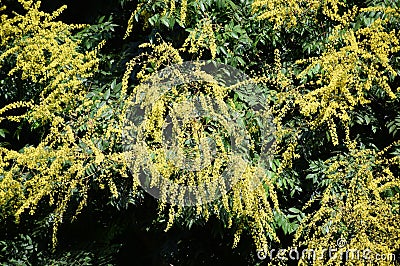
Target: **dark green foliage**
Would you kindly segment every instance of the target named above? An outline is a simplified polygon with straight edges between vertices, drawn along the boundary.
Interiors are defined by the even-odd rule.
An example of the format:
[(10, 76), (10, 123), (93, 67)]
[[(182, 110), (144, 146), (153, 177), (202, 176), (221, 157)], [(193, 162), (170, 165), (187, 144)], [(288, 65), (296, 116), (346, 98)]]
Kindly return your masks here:
[[(163, 231), (166, 226), (167, 217), (161, 218), (157, 215), (157, 205), (154, 199), (143, 192), (137, 197), (132, 196), (129, 182), (120, 182), (120, 199), (112, 199), (106, 192), (93, 189), (90, 193), (92, 201), (78, 217), (76, 221), (71, 221), (73, 213), (66, 217), (65, 224), (61, 226), (57, 249), (53, 252), (50, 246), (49, 225), (51, 217), (46, 216), (49, 212), (45, 207), (41, 210), (43, 217), (28, 217), (35, 222), (14, 225), (11, 221), (0, 227), (0, 265), (226, 265), (239, 265), (259, 263), (251, 237), (244, 235), (237, 249), (231, 249), (235, 227), (229, 229), (223, 216), (222, 221), (211, 218), (207, 223), (203, 217), (198, 217), (193, 209), (187, 209), (176, 227), (167, 232)], [(137, 6), (136, 1), (122, 0), (97, 1), (43, 1), (44, 9), (50, 11), (64, 4), (68, 4), (68, 10), (59, 18), (65, 22), (90, 23), (90, 27), (75, 33), (74, 38), (81, 41), (82, 50), (91, 50), (102, 40), (108, 40), (101, 54), (100, 70), (92, 81), (87, 81), (88, 96), (100, 102), (92, 108), (94, 113), (102, 104), (114, 104), (121, 91), (121, 78), (125, 69), (125, 63), (133, 57), (145, 52), (139, 45), (149, 41), (156, 41), (158, 36), (179, 48), (205, 13), (210, 14), (210, 20), (219, 25), (225, 25), (216, 33), (217, 49), (216, 60), (238, 68), (248, 73), (265, 69), (274, 62), (274, 49), (280, 49), (284, 71), (292, 70), (296, 73), (298, 69), (290, 69), (296, 60), (321, 54), (327, 37), (333, 26), (330, 22), (322, 24), (311, 19), (292, 29), (275, 30), (270, 22), (257, 20), (251, 10), (252, 1), (210, 0), (193, 1), (189, 7), (188, 20), (185, 25), (179, 23), (176, 17), (159, 15), (160, 1), (152, 1), (154, 14), (148, 18), (149, 28), (143, 29), (143, 18), (138, 17), (134, 24), (134, 31), (128, 39), (123, 39), (130, 14)], [(311, 131), (303, 129), (296, 152), (301, 155), (301, 159), (295, 161), (292, 169), (288, 169), (276, 180), (281, 189), (278, 196), (283, 214), (276, 213), (273, 225), (283, 243), (272, 243), (278, 247), (286, 247), (292, 244), (294, 232), (305, 215), (301, 207), (310, 199), (320, 195), (330, 182), (323, 174), (327, 167), (323, 161), (343, 151), (343, 146), (333, 146), (326, 128)], [(400, 109), (399, 100), (388, 101), (387, 96), (379, 88), (375, 88), (373, 101), (367, 108), (354, 108), (351, 114), (351, 128), (354, 136), (364, 146), (370, 148), (382, 148), (400, 138)], [(42, 88), (27, 80), (15, 80), (7, 75), (9, 68), (0, 68), (0, 108), (13, 101), (35, 99)], [(34, 143), (46, 132), (46, 128), (19, 126), (10, 123), (0, 125), (0, 146), (9, 146), (17, 150)], [(347, 1), (359, 6), (378, 5), (400, 7), (400, 1), (389, 0), (373, 1)], [(372, 20), (383, 15), (378, 13), (361, 14), (356, 20), (355, 28), (370, 24)], [(285, 118), (287, 124), (296, 127), (301, 125), (297, 114)], [(396, 71), (400, 76), (400, 57), (399, 53), (391, 59)], [(392, 78), (391, 84), (398, 87), (400, 83), (399, 76)], [(318, 67), (309, 72), (310, 79), (321, 71)], [(270, 164), (273, 172), (280, 167), (277, 160)], [(108, 145), (106, 141), (99, 143), (100, 150), (106, 150)], [(109, 120), (113, 114), (104, 113), (102, 119)], [(10, 8), (14, 8), (12, 1), (4, 1)], [(400, 150), (396, 147), (391, 153), (400, 155)], [(136, 82), (134, 74), (140, 69), (134, 69), (131, 81)], [(400, 23), (391, 23), (398, 31)], [(185, 59), (190, 60), (192, 55), (185, 54)], [(211, 54), (204, 54), (204, 58), (210, 59)], [(343, 129), (339, 128), (339, 134), (343, 134)], [(96, 171), (89, 168), (89, 174)], [(267, 88), (273, 93), (275, 88)]]

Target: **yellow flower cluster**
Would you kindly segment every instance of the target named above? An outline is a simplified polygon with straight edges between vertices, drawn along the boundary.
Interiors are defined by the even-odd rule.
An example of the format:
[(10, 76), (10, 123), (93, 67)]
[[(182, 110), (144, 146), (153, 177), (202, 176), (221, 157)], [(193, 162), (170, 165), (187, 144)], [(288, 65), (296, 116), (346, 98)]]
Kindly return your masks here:
[[(163, 67), (176, 63), (182, 63), (183, 61), (179, 53), (179, 50), (176, 49), (169, 43), (164, 42), (161, 38), (158, 40), (159, 44), (145, 43), (140, 45), (141, 48), (147, 48), (151, 51), (148, 53), (144, 53), (139, 56), (132, 59), (127, 63), (127, 68), (124, 74), (122, 81), (122, 95), (125, 96), (128, 88), (128, 81), (131, 74), (134, 66), (139, 65), (144, 65), (149, 67), (154, 71), (161, 69)], [(136, 77), (141, 80), (145, 80), (152, 75), (148, 73), (148, 69), (144, 66), (139, 72)]]
[[(233, 156), (227, 144), (229, 124), (220, 113), (226, 114), (235, 105), (229, 95), (231, 89), (213, 83), (213, 78), (193, 71), (211, 84), (187, 84), (173, 87), (169, 92), (146, 85), (152, 73), (169, 65), (182, 63), (181, 52), (189, 52), (199, 59), (205, 50), (209, 50), (212, 58), (216, 57), (215, 27), (210, 19), (200, 20), (195, 29), (191, 31), (182, 48), (178, 49), (161, 40), (140, 45), (148, 51), (129, 61), (122, 82), (122, 90), (119, 102), (125, 111), (139, 98), (143, 108), (149, 106), (142, 126), (123, 124), (125, 112), (117, 113), (107, 102), (88, 98), (83, 80), (91, 77), (97, 68), (97, 49), (85, 53), (79, 52), (79, 43), (70, 37), (73, 31), (84, 26), (53, 22), (64, 7), (50, 14), (39, 11), (40, 2), (18, 0), (26, 9), (26, 15), (0, 16), (0, 66), (9, 59), (14, 62), (10, 74), (43, 86), (39, 102), (15, 102), (0, 109), (0, 121), (7, 119), (18, 122), (23, 119), (49, 125), (49, 132), (38, 145), (24, 148), (21, 152), (0, 148), (0, 207), (3, 215), (14, 215), (18, 220), (25, 211), (34, 212), (40, 201), (46, 198), (55, 206), (53, 241), (55, 245), (58, 225), (63, 221), (67, 205), (75, 193), (79, 195), (78, 215), (86, 203), (90, 182), (107, 189), (112, 197), (117, 198), (119, 194), (115, 179), (127, 176), (127, 167), (133, 169), (133, 191), (138, 188), (140, 163), (146, 162), (153, 177), (166, 177), (175, 184), (200, 187), (204, 184), (218, 184), (221, 201), (195, 205), (197, 215), (208, 219), (212, 214), (221, 219), (221, 212), (226, 211), (230, 214), (228, 224), (238, 221), (238, 229), (234, 239), (236, 245), (244, 228), (250, 228), (257, 248), (265, 248), (270, 240), (278, 241), (272, 226), (275, 212), (279, 212), (275, 181), (285, 170), (292, 168), (292, 161), (299, 157), (297, 150), (301, 130), (292, 125), (284, 125), (285, 118), (292, 112), (299, 112), (312, 129), (328, 126), (333, 145), (338, 145), (340, 140), (336, 128), (341, 124), (345, 129), (345, 141), (350, 152), (349, 156), (327, 161), (329, 167), (326, 174), (332, 182), (322, 195), (322, 208), (307, 217), (298, 229), (297, 239), (300, 243), (312, 248), (329, 246), (337, 236), (334, 232), (343, 232), (351, 248), (368, 248), (376, 252), (393, 252), (392, 247), (399, 247), (398, 197), (384, 197), (385, 193), (400, 185), (391, 167), (399, 165), (399, 157), (388, 159), (384, 155), (370, 150), (358, 151), (350, 138), (350, 111), (359, 105), (367, 105), (373, 85), (382, 88), (391, 99), (396, 96), (389, 84), (389, 78), (397, 75), (390, 62), (391, 56), (400, 51), (398, 32), (388, 31), (386, 26), (392, 16), (399, 16), (397, 10), (380, 8), (352, 9), (339, 16), (339, 6), (346, 6), (340, 1), (255, 0), (253, 6), (254, 12), (260, 12), (259, 18), (272, 21), (276, 27), (286, 26), (293, 27), (303, 18), (321, 11), (337, 23), (321, 56), (296, 62), (305, 69), (296, 77), (283, 73), (279, 51), (275, 51), (275, 66), (271, 78), (258, 77), (258, 83), (271, 83), (277, 90), (274, 110), (275, 136), (281, 158), (279, 166), (273, 176), (262, 168), (239, 159), (232, 171), (232, 190), (228, 195), (220, 178)], [(173, 131), (176, 135), (176, 158), (183, 160), (189, 153), (193, 158), (192, 167), (206, 166), (197, 171), (182, 170), (183, 161), (173, 161), (163, 146), (163, 127), (167, 113), (173, 122)], [(138, 131), (137, 139), (146, 140), (132, 150), (136, 160), (128, 165), (124, 157), (130, 154), (114, 152), (115, 145), (121, 142), (122, 126)], [(369, 26), (354, 30), (349, 26), (358, 12), (385, 11), (385, 19), (375, 19)], [(196, 96), (202, 108), (210, 113), (210, 123), (199, 121), (188, 115), (193, 107), (186, 103)], [(172, 185), (162, 184), (160, 210), (166, 209), (165, 197), (174, 197), (178, 203), (184, 203), (184, 196)], [(182, 204), (173, 204), (169, 207), (167, 230), (183, 212)], [(136, 65), (142, 68), (137, 74), (140, 84), (134, 87), (131, 95), (127, 95), (130, 75)], [(140, 3), (129, 21), (126, 37), (131, 33), (134, 18), (145, 13), (146, 4)], [(19, 117), (6, 116), (8, 110), (27, 107), (30, 111)], [(182, 24), (187, 18), (187, 1), (183, 0), (179, 13)], [(165, 13), (178, 11), (174, 0), (165, 1)], [(204, 189), (193, 191), (199, 201), (205, 200)], [(204, 148), (202, 152), (187, 145), (189, 139)], [(215, 141), (214, 152), (206, 140), (208, 136)], [(293, 78), (302, 79), (302, 85), (294, 86)], [(260, 129), (254, 126), (247, 129), (250, 135)], [(337, 183), (346, 189), (338, 192), (334, 189)], [(243, 141), (238, 132), (233, 132), (233, 137)], [(216, 194), (216, 187), (210, 186), (209, 191)], [(113, 119), (106, 119), (107, 114), (114, 115)]]
[(82, 90), (82, 79), (92, 76), (98, 62), (96, 58), (96, 50), (85, 53), (78, 52), (78, 43), (70, 39), (71, 31), (84, 27), (81, 25), (69, 25), (52, 21), (67, 7), (63, 7), (50, 14), (39, 11), (40, 1), (31, 5), (26, 1), (21, 1), (27, 11), (25, 15), (17, 15), (8, 19), (7, 15), (2, 15), (0, 22), (0, 33), (1, 39), (0, 46), (5, 48), (4, 52), (0, 55), (0, 62), (7, 58), (16, 56), (15, 61), (15, 65), (7, 75), (19, 74), (22, 79), (29, 79), (33, 82), (42, 84), (46, 84), (41, 94), (41, 102), (32, 109), (31, 120), (49, 120), (55, 112), (59, 112), (69, 105), (71, 100), (75, 98), (78, 91)]
[[(350, 151), (348, 155), (334, 158), (324, 162), (331, 166), (323, 173), (331, 180), (330, 184), (324, 191), (320, 201), (322, 207), (305, 217), (297, 231), (295, 245), (313, 249), (317, 255), (323, 254), (323, 249), (330, 247), (336, 248), (337, 239), (343, 236), (349, 244), (339, 249), (336, 254), (350, 249), (371, 250), (373, 254), (394, 254), (399, 246), (399, 194), (394, 192), (399, 189), (400, 181), (393, 169), (398, 169), (400, 160), (398, 156), (391, 157), (387, 154), (388, 148), (380, 152), (356, 149), (357, 142), (351, 139), (349, 126), (352, 110), (369, 104), (373, 96), (373, 88), (382, 90), (388, 99), (396, 99), (395, 89), (388, 80), (398, 75), (392, 66), (391, 57), (400, 51), (400, 41), (396, 30), (388, 30), (388, 25), (394, 16), (398, 16), (398, 11), (391, 8), (375, 7), (360, 9), (354, 8), (345, 12), (343, 16), (336, 16), (338, 10), (324, 11), (326, 15), (338, 23), (330, 35), (322, 56), (298, 61), (297, 66), (303, 67), (303, 71), (296, 76), (292, 73), (283, 74), (278, 51), (275, 55), (275, 68), (271, 74), (275, 78), (262, 81), (271, 84), (277, 89), (274, 122), (276, 126), (275, 136), (281, 159), (275, 175), (280, 175), (284, 169), (292, 169), (291, 162), (299, 156), (295, 151), (298, 144), (298, 137), (303, 131), (292, 124), (285, 125), (283, 121), (294, 112), (300, 112), (305, 119), (306, 125), (312, 130), (325, 126), (329, 129), (332, 143), (337, 146), (342, 141)], [(380, 11), (385, 15), (360, 28), (352, 29), (352, 23), (358, 13)], [(318, 258), (313, 265), (342, 265), (342, 256)], [(296, 18), (280, 17), (267, 17), (276, 21), (280, 26)], [(393, 265), (393, 261), (383, 261), (371, 260), (369, 265)], [(345, 262), (351, 265), (365, 265), (363, 260), (354, 260)], [(337, 131), (338, 125), (343, 126), (345, 137), (339, 137)], [(264, 1), (264, 8), (279, 1)], [(298, 265), (308, 265), (307, 260), (303, 258)], [(309, 206), (320, 198), (316, 197), (305, 206)], [(296, 78), (301, 85), (293, 85)]]
[[(49, 125), (49, 132), (37, 146), (26, 147), (20, 152), (3, 148), (0, 151), (0, 207), (3, 217), (13, 215), (18, 220), (27, 209), (32, 215), (42, 199), (48, 198), (50, 204), (55, 206), (53, 223), (53, 244), (55, 245), (58, 226), (63, 220), (67, 206), (74, 193), (78, 193), (80, 202), (77, 211), (78, 214), (86, 203), (90, 177), (96, 175), (99, 183), (106, 183), (114, 197), (118, 196), (115, 185), (109, 174), (118, 170), (113, 166), (115, 161), (121, 164), (123, 158), (117, 154), (104, 154), (98, 147), (97, 137), (89, 121), (83, 120), (92, 118), (95, 122), (101, 114), (101, 110), (95, 115), (90, 116), (90, 110), (94, 103), (85, 97), (86, 89), (83, 81), (93, 75), (98, 66), (97, 49), (83, 53), (79, 51), (79, 43), (71, 38), (73, 30), (81, 29), (84, 25), (69, 25), (53, 20), (66, 8), (63, 7), (49, 15), (39, 10), (40, 2), (19, 0), (26, 11), (25, 15), (15, 14), (11, 17), (0, 15), (0, 47), (3, 52), (0, 56), (0, 67), (3, 67), (6, 60), (13, 63), (11, 70), (8, 74), (40, 85), (42, 89), (38, 102), (17, 102), (7, 105), (0, 110), (0, 122), (5, 119), (20, 122), (23, 118), (33, 123), (40, 123)], [(78, 127), (88, 125), (87, 131), (90, 136), (79, 139), (72, 127), (74, 121)], [(7, 111), (15, 108), (29, 108), (29, 111), (18, 117), (7, 116)], [(100, 173), (95, 173), (101, 164), (102, 169)]]
[(195, 54), (199, 58), (201, 58), (203, 50), (206, 49), (210, 51), (212, 58), (215, 58), (217, 50), (216, 40), (212, 22), (210, 19), (204, 19), (199, 21), (194, 29), (190, 33), (188, 37), (183, 45), (181, 49), (186, 50), (190, 53)]
[(183, 26), (184, 25), (185, 25), (187, 14), (187, 0), (182, 0), (182, 2), (180, 12), (180, 20)]
[[(189, 73), (206, 82), (199, 84), (190, 82), (177, 70), (158, 78), (162, 80), (170, 77), (174, 80), (180, 80), (182, 85), (174, 86), (167, 90), (157, 83), (157, 78), (143, 70), (139, 72), (138, 76), (143, 82), (134, 87), (131, 99), (133, 105), (138, 104), (147, 111), (144, 121), (141, 125), (130, 123), (124, 126), (136, 133), (129, 136), (129, 143), (135, 143), (128, 153), (128, 157), (135, 158), (130, 167), (138, 184), (141, 165), (146, 165), (151, 179), (150, 187), (161, 188), (161, 196), (160, 209), (165, 210), (167, 201), (172, 202), (169, 208), (167, 230), (172, 226), (173, 222), (179, 218), (182, 213), (186, 195), (179, 192), (177, 185), (196, 187), (197, 191), (189, 191), (197, 199), (196, 212), (207, 220), (211, 214), (219, 217), (222, 209), (230, 213), (228, 224), (232, 225), (233, 221), (242, 221), (242, 225), (250, 229), (258, 248), (265, 247), (271, 239), (278, 240), (271, 226), (274, 218), (273, 210), (280, 212), (275, 188), (271, 179), (262, 167), (252, 165), (232, 153), (225, 143), (232, 137), (239, 143), (245, 138), (232, 129), (226, 117), (230, 117), (226, 99), (232, 88), (222, 86), (217, 83), (212, 76), (198, 69), (194, 69)], [(181, 62), (179, 55), (169, 44), (162, 43), (158, 45), (147, 44), (143, 46), (153, 50), (144, 57), (134, 58), (129, 64), (125, 78), (130, 75), (130, 70), (136, 65), (148, 66), (148, 61), (156, 69), (168, 64)], [(206, 111), (211, 120), (205, 124), (195, 119), (191, 114), (195, 108), (191, 102), (193, 98), (197, 99), (198, 108)], [(175, 136), (176, 142), (166, 145), (164, 133), (167, 114), (172, 122), (172, 131)], [(190, 148), (186, 144), (189, 140), (202, 147), (201, 151), (197, 148)], [(220, 201), (208, 202), (208, 198), (212, 197), (217, 194), (221, 196)], [(225, 181), (233, 184), (232, 191), (228, 193)], [(207, 138), (214, 140), (215, 146), (212, 151)], [(235, 239), (236, 245), (240, 238), (239, 231)], [(165, 183), (160, 177), (173, 182)], [(174, 154), (170, 157), (171, 147)], [(124, 86), (129, 86), (126, 79)]]
[(252, 11), (257, 14), (257, 18), (261, 20), (268, 20), (274, 24), (274, 28), (288, 27), (289, 28), (295, 27), (299, 23), (304, 23), (306, 19), (309, 19), (316, 15), (318, 11), (322, 9), (322, 12), (328, 17), (334, 20), (340, 20), (343, 18), (338, 14), (340, 6), (345, 6), (344, 1), (334, 0), (326, 0), (322, 1), (314, 0), (255, 0), (252, 4)]
[[(139, 0), (136, 9), (132, 13), (128, 22), (127, 29), (124, 38), (126, 38), (132, 33), (134, 24), (134, 20), (139, 20), (139, 18), (142, 18), (144, 22), (143, 24), (143, 28), (147, 28), (149, 24), (149, 19), (151, 15), (155, 15), (155, 12), (162, 17), (167, 16), (176, 17), (178, 22), (182, 26), (184, 26), (186, 22), (188, 10), (188, 0), (183, 0), (179, 1), (173, 0), (158, 1), (157, 5), (162, 10), (154, 10), (154, 7), (151, 5), (154, 5), (155, 1)], [(177, 6), (177, 2), (181, 2), (179, 6)]]
[[(298, 61), (299, 64), (308, 63), (307, 67), (297, 77), (306, 80), (310, 86), (317, 86), (317, 88), (310, 91), (298, 92), (294, 103), (300, 107), (300, 111), (304, 116), (312, 118), (309, 125), (316, 127), (325, 123), (329, 126), (332, 140), (335, 145), (339, 144), (336, 129), (336, 124), (339, 120), (348, 131), (349, 111), (358, 105), (364, 105), (369, 103), (368, 95), (373, 86), (378, 86), (384, 90), (391, 99), (395, 98), (395, 94), (389, 84), (389, 77), (398, 75), (389, 63), (389, 58), (400, 50), (400, 41), (395, 31), (387, 31), (385, 26), (390, 18), (389, 14), (386, 19), (376, 19), (370, 26), (354, 30), (343, 25), (337, 26), (330, 37), (326, 49), (320, 57)], [(309, 73), (317, 70), (316, 78), (308, 79)], [(346, 139), (350, 138), (347, 134)]]
[[(362, 255), (365, 250), (369, 250), (368, 265), (395, 265), (392, 259), (381, 259), (374, 254), (383, 255), (394, 254), (400, 245), (399, 235), (400, 231), (399, 225), (400, 217), (399, 206), (400, 200), (399, 196), (388, 196), (388, 193), (393, 192), (400, 187), (400, 182), (398, 178), (390, 169), (394, 167), (399, 167), (400, 161), (399, 156), (388, 158), (386, 151), (378, 152), (371, 150), (361, 150), (353, 149), (348, 156), (343, 156), (325, 161), (328, 166), (326, 173), (331, 182), (322, 195), (321, 207), (303, 220), (296, 234), (296, 243), (307, 248), (315, 250), (316, 254), (313, 265), (341, 265), (343, 257), (339, 254), (348, 254), (348, 250), (353, 250), (345, 263), (351, 265), (365, 265), (365, 260)], [(327, 252), (322, 251), (328, 247), (334, 248), (336, 256), (329, 257)], [(336, 246), (339, 238), (344, 239), (346, 245)], [(303, 258), (298, 265), (307, 265), (306, 258)], [(359, 257), (357, 257), (355, 250), (359, 252)], [(393, 144), (397, 146), (398, 142)]]
[(144, 3), (139, 3), (135, 11), (133, 12), (132, 13), (130, 19), (129, 19), (127, 27), (124, 38), (125, 39), (129, 36), (133, 29), (133, 24), (136, 16), (138, 16), (141, 11), (143, 4)]

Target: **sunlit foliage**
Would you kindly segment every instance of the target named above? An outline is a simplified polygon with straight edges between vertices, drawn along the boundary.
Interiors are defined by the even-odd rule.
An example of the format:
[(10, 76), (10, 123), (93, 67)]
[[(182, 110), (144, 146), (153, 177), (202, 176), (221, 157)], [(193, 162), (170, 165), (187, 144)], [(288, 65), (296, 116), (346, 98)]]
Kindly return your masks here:
[[(127, 22), (124, 38), (128, 42), (144, 32), (151, 32), (148, 38), (141, 39), (133, 56), (127, 56), (122, 74), (100, 91), (91, 88), (96, 76), (100, 71), (100, 55), (104, 42), (89, 50), (83, 47), (77, 33), (89, 25), (70, 25), (56, 20), (65, 6), (50, 14), (40, 11), (40, 2), (19, 0), (25, 11), (21, 14), (10, 13), (5, 6), (0, 6), (0, 68), (10, 80), (21, 80), (33, 85), (35, 98), (0, 105), (0, 133), (4, 132), (2, 123), (29, 124), (32, 130), (43, 130), (38, 143), (25, 145), (21, 150), (0, 146), (0, 221), (14, 217), (17, 222), (36, 212), (43, 204), (52, 206), (53, 244), (57, 244), (57, 231), (69, 207), (74, 206), (75, 219), (91, 199), (89, 190), (100, 189), (112, 202), (126, 196), (136, 198), (141, 192), (138, 174), (141, 162), (149, 162), (151, 176), (160, 175), (177, 183), (192, 185), (217, 181), (230, 158), (232, 148), (226, 140), (225, 121), (211, 106), (216, 103), (221, 112), (241, 112), (244, 132), (249, 139), (251, 160), (237, 163), (241, 171), (231, 190), (214, 201), (185, 207), (184, 196), (172, 190), (162, 193), (158, 209), (165, 231), (185, 219), (208, 221), (212, 217), (220, 220), (226, 229), (232, 229), (235, 233), (229, 244), (236, 248), (243, 234), (251, 235), (255, 249), (262, 249), (267, 252), (273, 247), (290, 248), (281, 244), (281, 236), (293, 238), (293, 246), (313, 249), (317, 252), (336, 245), (338, 239), (343, 238), (347, 243), (336, 252), (367, 249), (378, 254), (394, 254), (400, 250), (400, 193), (398, 132), (400, 53), (399, 27), (400, 17), (398, 1), (368, 1), (362, 8), (350, 1), (285, 1), (175, 0), (138, 1)], [(262, 130), (252, 117), (251, 104), (252, 95), (238, 95), (232, 87), (218, 85), (211, 78), (207, 84), (190, 83), (172, 87), (167, 93), (154, 86), (147, 86), (154, 74), (170, 66), (203, 59), (211, 59), (238, 67), (245, 71), (263, 95), (262, 101), (273, 117), (275, 143), (271, 149), (270, 161), (259, 164), (258, 136)], [(177, 137), (177, 153), (187, 150), (186, 144), (189, 138), (206, 148), (205, 138), (214, 137), (217, 154), (212, 158), (202, 158), (210, 164), (201, 170), (189, 171), (170, 162), (163, 150), (163, 124), (168, 115), (174, 121), (181, 119), (183, 123), (172, 125)], [(212, 114), (209, 120), (194, 120), (188, 115), (193, 108), (186, 100), (196, 98)], [(140, 104), (148, 109), (140, 127), (125, 122), (132, 104)], [(128, 128), (140, 133), (129, 140), (142, 140), (131, 155), (124, 150), (123, 132)], [(343, 258), (325, 255), (312, 261), (314, 265), (341, 265)], [(374, 264), (378, 261), (346, 260), (349, 265)], [(198, 151), (194, 150), (194, 167), (201, 163)], [(176, 198), (171, 205), (161, 199), (172, 195)], [(379, 261), (383, 265), (394, 265), (393, 261)], [(307, 259), (300, 259), (299, 264), (308, 265)], [(253, 180), (263, 179), (255, 187)], [(136, 156), (134, 163), (125, 159)], [(176, 37), (170, 32), (181, 32)]]

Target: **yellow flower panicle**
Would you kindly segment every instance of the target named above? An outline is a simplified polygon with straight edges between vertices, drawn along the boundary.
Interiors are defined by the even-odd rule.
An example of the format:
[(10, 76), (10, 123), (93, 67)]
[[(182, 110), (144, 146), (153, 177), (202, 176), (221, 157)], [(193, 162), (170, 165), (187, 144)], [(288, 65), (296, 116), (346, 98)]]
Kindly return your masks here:
[[(343, 258), (340, 254), (348, 255), (349, 251), (355, 253), (348, 257), (346, 263), (354, 265), (364, 265), (364, 261), (357, 257), (355, 252), (360, 252), (360, 257), (366, 249), (370, 251), (368, 261), (372, 265), (394, 265), (395, 261), (391, 258), (381, 259), (394, 253), (400, 246), (399, 234), (400, 230), (398, 223), (400, 219), (399, 206), (400, 200), (398, 196), (387, 196), (389, 191), (394, 191), (400, 187), (400, 180), (389, 170), (394, 167), (399, 167), (400, 161), (398, 157), (387, 159), (385, 152), (378, 153), (372, 150), (363, 150), (353, 149), (348, 156), (342, 156), (325, 161), (329, 166), (326, 173), (330, 180), (330, 184), (323, 194), (321, 201), (321, 207), (303, 220), (295, 235), (296, 244), (316, 251), (314, 265), (339, 265)], [(330, 256), (322, 250), (328, 247), (335, 248), (337, 256)], [(344, 239), (345, 245), (337, 247), (338, 239)], [(306, 258), (302, 258), (299, 264), (306, 265)], [(339, 186), (341, 190), (337, 190)]]
[[(89, 117), (92, 104), (89, 99), (84, 97), (87, 91), (84, 81), (92, 76), (96, 70), (99, 62), (97, 54), (103, 43), (92, 51), (82, 52), (78, 42), (71, 38), (74, 30), (82, 29), (85, 25), (70, 25), (53, 20), (67, 7), (62, 7), (51, 14), (40, 11), (40, 2), (19, 0), (26, 11), (24, 15), (14, 13), (14, 16), (0, 15), (0, 47), (3, 52), (0, 56), (0, 68), (4, 67), (5, 62), (12, 62), (9, 74), (42, 86), (42, 90), (37, 101), (11, 103), (0, 109), (0, 122), (7, 119), (16, 122), (26, 120), (31, 123), (45, 124), (49, 126), (49, 132), (37, 146), (28, 146), (19, 152), (1, 147), (0, 172), (0, 204), (3, 218), (13, 214), (18, 222), (24, 212), (34, 213), (41, 200), (48, 199), (50, 204), (54, 205), (53, 220), (53, 244), (56, 245), (56, 235), (58, 226), (64, 219), (64, 215), (69, 201), (77, 192), (79, 201), (78, 214), (86, 203), (89, 185), (87, 179), (96, 174), (94, 170), (100, 166), (104, 167), (98, 177), (99, 182), (104, 179), (112, 194), (116, 197), (115, 186), (108, 174), (116, 171), (113, 162), (122, 160), (115, 154), (103, 154), (93, 142), (96, 137), (79, 139), (72, 128), (72, 121), (83, 124), (82, 113)], [(27, 107), (28, 111), (18, 117), (8, 116), (8, 110)]]
[(336, 21), (343, 21), (342, 17), (339, 13), (339, 7), (345, 6), (344, 2), (339, 0), (327, 0), (323, 1), (311, 0), (260, 0), (255, 0), (252, 4), (252, 11), (257, 14), (257, 18), (260, 20), (267, 20), (274, 24), (274, 28), (276, 29), (284, 27), (293, 28), (299, 23), (305, 23), (305, 20), (309, 20), (316, 16), (316, 14), (322, 10), (323, 14), (329, 18)]

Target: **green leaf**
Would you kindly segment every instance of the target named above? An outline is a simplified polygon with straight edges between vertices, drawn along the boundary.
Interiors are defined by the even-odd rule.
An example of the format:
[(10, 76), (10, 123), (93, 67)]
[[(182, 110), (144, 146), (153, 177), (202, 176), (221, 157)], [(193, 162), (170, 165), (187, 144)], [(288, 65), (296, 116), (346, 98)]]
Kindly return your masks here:
[(292, 208), (294, 207), (288, 209), (288, 210), (293, 213), (301, 213), (301, 211), (296, 208)]
[(240, 57), (236, 57), (239, 63), (243, 66), (247, 65), (246, 64), (244, 60)]
[(163, 24), (167, 27), (169, 27), (170, 24), (169, 21), (168, 17), (164, 16), (160, 18), (160, 20), (162, 24)]
[(9, 131), (5, 129), (1, 129), (0, 127), (0, 136), (4, 138), (5, 138), (5, 135), (9, 133)]
[(236, 39), (239, 39), (239, 37), (237, 33), (233, 31), (232, 30), (231, 35), (232, 37)]
[(110, 88), (107, 88), (106, 92), (104, 94), (104, 100), (108, 100), (110, 96)]

